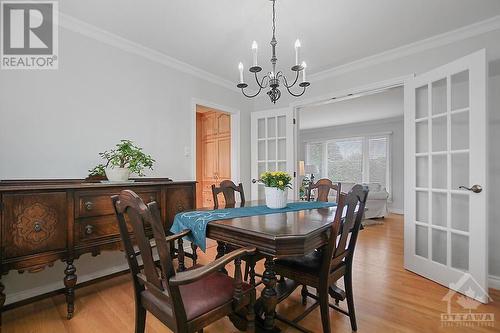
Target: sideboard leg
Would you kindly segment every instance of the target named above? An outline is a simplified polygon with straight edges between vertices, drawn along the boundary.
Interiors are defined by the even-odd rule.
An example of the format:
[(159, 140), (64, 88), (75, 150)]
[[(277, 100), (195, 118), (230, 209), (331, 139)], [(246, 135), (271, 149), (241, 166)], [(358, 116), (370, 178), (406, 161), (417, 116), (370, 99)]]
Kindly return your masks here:
[(66, 290), (67, 315), (67, 319), (71, 319), (73, 317), (74, 309), (74, 289), (77, 281), (76, 268), (73, 264), (73, 259), (68, 259), (66, 263), (65, 275), (64, 279), (64, 283)]
[(262, 297), (265, 316), (264, 321), (264, 329), (267, 331), (274, 331), (275, 329), (274, 325), (275, 311), (277, 304), (277, 293), (275, 287), (277, 282), (275, 273), (274, 268), (274, 263), (273, 258), (267, 256), (265, 263), (265, 272), (264, 270), (262, 281), (265, 287), (262, 291), (261, 297)]
[[(3, 306), (5, 302), (6, 296), (4, 292), (5, 288), (3, 284), (0, 279), (0, 331), (1, 333), (2, 321), (2, 312)], [(1, 279), (1, 275), (0, 277)]]

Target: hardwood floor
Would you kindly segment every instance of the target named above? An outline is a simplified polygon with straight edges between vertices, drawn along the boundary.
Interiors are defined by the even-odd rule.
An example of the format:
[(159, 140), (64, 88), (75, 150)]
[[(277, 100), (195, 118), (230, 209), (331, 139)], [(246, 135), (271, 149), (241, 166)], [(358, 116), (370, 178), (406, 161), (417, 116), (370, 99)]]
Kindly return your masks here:
[[(361, 232), (354, 260), (354, 293), (359, 332), (500, 332), (500, 290), (489, 290), (493, 301), (487, 305), (481, 305), (472, 313), (491, 313), (495, 315), (494, 327), (480, 326), (476, 323), (467, 327), (443, 327), (441, 323), (441, 314), (447, 312), (447, 303), (441, 300), (449, 290), (433, 282), (403, 269), (403, 222), (401, 216), (393, 215), (385, 219), (385, 224), (369, 226)], [(128, 274), (77, 290), (76, 313), (71, 321), (66, 320), (66, 307), (63, 294), (9, 311), (3, 314), (3, 333), (57, 333), (62, 332), (125, 333), (134, 331), (134, 309), (131, 285)], [(303, 311), (300, 299), (300, 291), (298, 290), (288, 299), (279, 305), (278, 312), (288, 318), (292, 318)], [(351, 332), (348, 317), (331, 310), (332, 332)], [(316, 309), (300, 323), (314, 332), (321, 332), (320, 309)], [(205, 332), (237, 332), (228, 319), (223, 319), (205, 329)], [(169, 330), (148, 313), (146, 333), (169, 332)], [(200, 252), (200, 263), (214, 259), (216, 250), (212, 241), (206, 255)], [(455, 313), (467, 312), (455, 300), (452, 304), (451, 310)], [(278, 322), (284, 332), (296, 332), (296, 330)], [(263, 267), (257, 267), (261, 272)]]

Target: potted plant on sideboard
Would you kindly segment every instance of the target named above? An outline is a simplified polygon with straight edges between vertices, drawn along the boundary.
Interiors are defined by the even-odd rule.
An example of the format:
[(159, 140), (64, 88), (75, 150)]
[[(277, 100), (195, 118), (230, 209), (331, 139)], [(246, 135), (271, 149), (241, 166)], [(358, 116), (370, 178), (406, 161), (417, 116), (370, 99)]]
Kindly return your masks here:
[(288, 188), (292, 189), (291, 184), (292, 177), (288, 173), (280, 171), (273, 172), (265, 172), (260, 175), (260, 179), (256, 181), (264, 184), (265, 190), (266, 206), (272, 209), (278, 209), (285, 208), (287, 205)]
[(105, 163), (98, 165), (89, 171), (89, 178), (98, 178), (105, 175), (110, 182), (127, 182), (131, 173), (134, 173), (142, 177), (146, 168), (152, 170), (155, 160), (149, 155), (144, 153), (141, 147), (136, 146), (131, 140), (121, 140), (116, 146), (116, 148), (99, 153), (100, 157), (105, 160)]

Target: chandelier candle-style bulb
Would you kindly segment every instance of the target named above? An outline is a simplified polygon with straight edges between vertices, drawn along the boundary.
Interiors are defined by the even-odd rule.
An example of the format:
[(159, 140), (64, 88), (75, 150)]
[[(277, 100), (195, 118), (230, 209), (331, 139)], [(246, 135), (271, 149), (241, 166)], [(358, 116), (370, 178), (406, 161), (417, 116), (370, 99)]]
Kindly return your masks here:
[(244, 67), (241, 61), (238, 66), (240, 79), (240, 83), (244, 83), (243, 76), (243, 71)]
[(300, 51), (301, 44), (299, 39), (298, 38), (295, 42), (295, 64), (298, 65), (299, 65)]
[(252, 45), (253, 61), (253, 66), (256, 67), (258, 63), (257, 57), (258, 49), (258, 45), (256, 41), (253, 41)]
[(302, 68), (303, 79), (302, 77), (302, 82), (307, 82), (306, 79), (306, 69), (307, 65), (305, 61), (303, 61), (301, 65), (303, 69)]

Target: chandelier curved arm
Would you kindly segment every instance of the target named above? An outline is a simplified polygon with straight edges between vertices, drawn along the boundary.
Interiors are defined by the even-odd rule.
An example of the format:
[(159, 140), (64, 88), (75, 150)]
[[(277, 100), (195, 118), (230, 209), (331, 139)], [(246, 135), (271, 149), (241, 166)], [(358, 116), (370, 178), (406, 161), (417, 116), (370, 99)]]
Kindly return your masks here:
[(285, 85), (285, 86), (289, 93), (290, 94), (295, 97), (299, 97), (303, 95), (304, 94), (306, 90), (306, 86), (303, 86), (303, 89), (301, 93), (296, 94), (291, 91), (289, 87)]
[(291, 85), (288, 85), (288, 83), (287, 79), (285, 75), (282, 75), (284, 83), (284, 85), (287, 89), (289, 91), (288, 89), (292, 87), (297, 83), (299, 76), (299, 71), (296, 71), (296, 75), (295, 79)]
[(248, 97), (249, 98), (253, 98), (260, 94), (260, 93), (263, 88), (263, 87), (259, 85), (259, 90), (253, 95), (249, 95), (245, 93), (244, 88), (241, 88), (241, 90), (244, 96)]
[(267, 76), (263, 76), (260, 82), (259, 81), (258, 77), (256, 72), (253, 74), (255, 75), (255, 79), (260, 89), (264, 89), (268, 87), (269, 82), (268, 80), (266, 84), (264, 84), (264, 80), (268, 77)]

